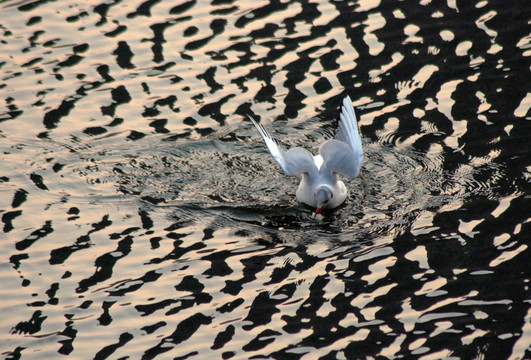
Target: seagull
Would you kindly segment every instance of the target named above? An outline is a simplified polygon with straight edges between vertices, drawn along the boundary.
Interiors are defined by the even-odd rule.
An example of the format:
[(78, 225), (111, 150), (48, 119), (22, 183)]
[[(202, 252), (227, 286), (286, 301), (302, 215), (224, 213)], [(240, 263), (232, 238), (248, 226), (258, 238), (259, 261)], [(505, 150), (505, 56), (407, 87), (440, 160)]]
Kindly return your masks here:
[(316, 214), (321, 213), (323, 209), (335, 209), (345, 201), (347, 194), (347, 190), (343, 182), (339, 179), (338, 174), (351, 179), (358, 176), (363, 158), (363, 153), (361, 139), (359, 134), (357, 120), (350, 97), (346, 96), (343, 100), (334, 138), (326, 141), (319, 148), (319, 154), (314, 156), (305, 149), (298, 147), (292, 148), (288, 150), (261, 125), (248, 115), (249, 118), (254, 125), (265, 142), (269, 151), (286, 175), (291, 176), (298, 176), (301, 180), (296, 195), (298, 201), (316, 209)]

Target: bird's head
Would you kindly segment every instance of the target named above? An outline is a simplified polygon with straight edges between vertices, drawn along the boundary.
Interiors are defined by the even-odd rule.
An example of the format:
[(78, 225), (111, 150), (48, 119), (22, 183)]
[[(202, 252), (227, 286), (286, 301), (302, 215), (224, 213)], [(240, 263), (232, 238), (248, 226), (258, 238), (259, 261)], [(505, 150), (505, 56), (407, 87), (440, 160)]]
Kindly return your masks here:
[(328, 207), (328, 206), (330, 202), (333, 197), (333, 193), (331, 188), (325, 185), (318, 187), (315, 192), (315, 197), (317, 205), (316, 208), (316, 214), (317, 214), (321, 213), (324, 208)]

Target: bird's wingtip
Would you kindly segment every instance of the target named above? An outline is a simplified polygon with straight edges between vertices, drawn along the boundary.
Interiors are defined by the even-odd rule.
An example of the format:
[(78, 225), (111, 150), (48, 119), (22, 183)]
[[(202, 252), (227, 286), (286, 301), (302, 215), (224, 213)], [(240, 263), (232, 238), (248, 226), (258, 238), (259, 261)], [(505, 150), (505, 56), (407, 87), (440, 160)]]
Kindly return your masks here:
[(343, 100), (343, 106), (346, 106), (351, 105), (352, 107), (352, 101), (349, 95), (346, 95)]
[(252, 118), (250, 114), (247, 114), (248, 119), (257, 127), (259, 127), (259, 125), (253, 117)]

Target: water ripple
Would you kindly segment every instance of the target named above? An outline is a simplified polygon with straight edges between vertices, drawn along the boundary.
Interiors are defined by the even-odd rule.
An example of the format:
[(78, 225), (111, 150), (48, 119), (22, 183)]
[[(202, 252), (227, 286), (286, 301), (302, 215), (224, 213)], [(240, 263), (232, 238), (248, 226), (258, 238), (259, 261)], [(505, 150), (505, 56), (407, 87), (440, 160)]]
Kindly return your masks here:
[[(69, 3), (3, 1), (1, 30), (4, 59), (0, 60), (0, 169), (1, 252), (7, 260), (0, 266), (1, 356), (7, 359), (56, 359), (58, 354), (76, 357), (111, 358), (464, 358), (530, 359), (529, 228), (529, 33), (523, 4), (490, 1), (407, 4), (375, 1), (238, 3), (223, 1)], [(253, 115), (289, 146), (311, 146), (331, 137), (340, 102), (348, 94), (357, 109), (365, 153), (361, 177), (345, 182), (351, 193), (343, 207), (318, 219), (295, 199), (296, 180), (282, 175), (246, 116)]]

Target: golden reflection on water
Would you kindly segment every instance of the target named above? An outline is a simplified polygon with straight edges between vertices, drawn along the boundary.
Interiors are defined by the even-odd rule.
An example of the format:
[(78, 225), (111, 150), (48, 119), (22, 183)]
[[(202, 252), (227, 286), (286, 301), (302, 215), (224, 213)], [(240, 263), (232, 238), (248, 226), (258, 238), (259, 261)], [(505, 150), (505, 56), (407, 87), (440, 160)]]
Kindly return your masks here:
[[(131, 358), (179, 356), (248, 358), (254, 356), (353, 356), (352, 348), (370, 357), (448, 357), (509, 348), (514, 359), (528, 356), (529, 313), (517, 297), (525, 293), (528, 283), (521, 263), (529, 249), (521, 240), (529, 220), (522, 217), (523, 181), (511, 172), (523, 154), (510, 140), (525, 143), (522, 124), (530, 106), (530, 94), (509, 88), (521, 77), (512, 76), (526, 55), (527, 34), (516, 42), (518, 58), (507, 58), (504, 30), (499, 28), (501, 11), (487, 1), (466, 12), (451, 1), (446, 6), (386, 4), (371, 0), (357, 2), (278, 3), (278, 10), (264, 4), (195, 3), (4, 3), (0, 86), (5, 97), (0, 115), (0, 210), (2, 230), (0, 249), (6, 261), (0, 268), (3, 356), (28, 358), (87, 357)], [(294, 198), (296, 181), (283, 175), (244, 116), (249, 113), (270, 124), (274, 134), (289, 145), (311, 146), (332, 136), (338, 99), (348, 92), (359, 111), (366, 158), (360, 179), (347, 182), (351, 195), (343, 208), (316, 221)], [(506, 94), (516, 105), (505, 112), (497, 100)], [(485, 351), (481, 346), (497, 342)]]

